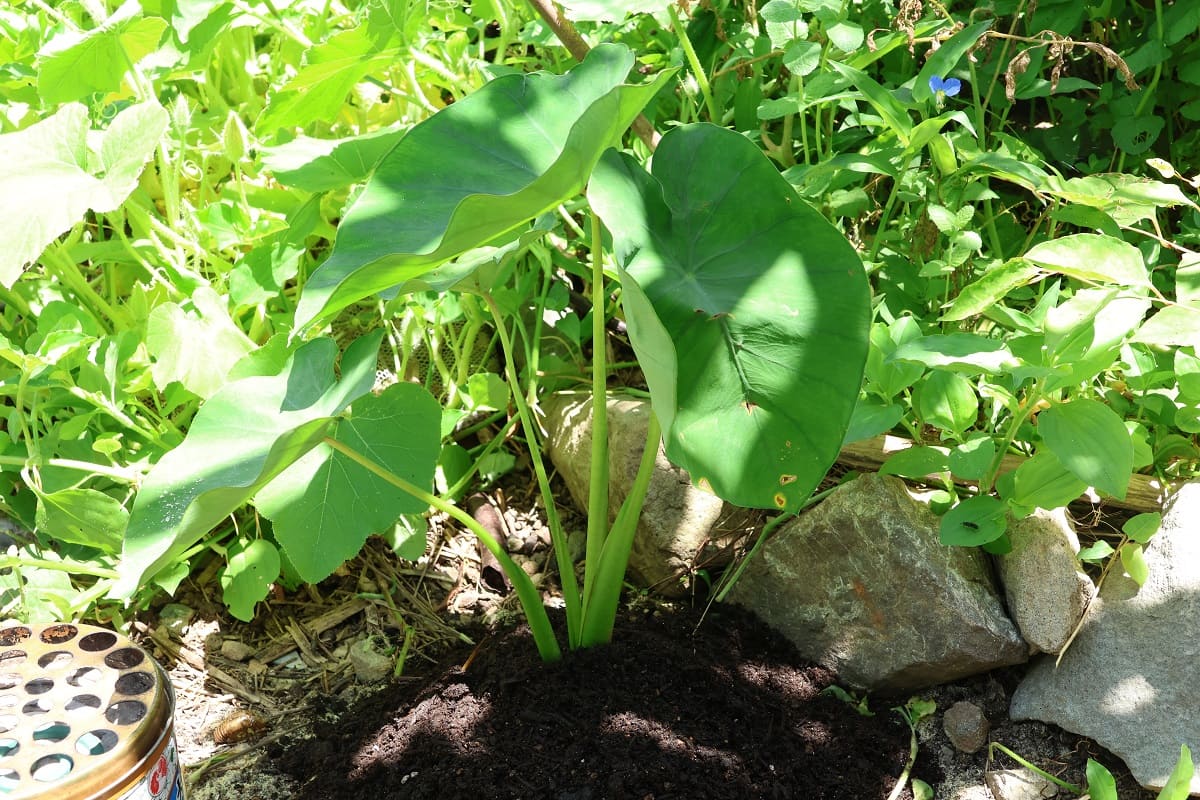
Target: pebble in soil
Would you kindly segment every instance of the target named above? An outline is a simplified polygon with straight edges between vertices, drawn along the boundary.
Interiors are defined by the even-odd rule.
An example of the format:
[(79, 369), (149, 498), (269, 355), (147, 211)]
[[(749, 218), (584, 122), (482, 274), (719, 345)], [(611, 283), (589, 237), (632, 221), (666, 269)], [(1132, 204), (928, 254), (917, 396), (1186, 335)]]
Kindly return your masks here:
[(821, 691), (835, 681), (832, 672), (802, 662), (793, 650), (761, 623), (734, 608), (720, 608), (695, 629), (699, 617), (691, 612), (636, 611), (622, 615), (612, 645), (568, 654), (555, 666), (540, 663), (528, 632), (520, 629), (486, 636), (465, 670), (455, 665), (423, 685), (396, 685), (323, 716), (312, 739), (283, 739), (268, 750), (276, 769), (299, 784), (292, 796), (301, 800), (376, 798), (512, 798), (562, 800), (602, 800), (606, 798), (804, 798), (814, 800), (884, 800), (904, 768), (910, 733), (898, 715), (886, 711), (869, 718)]

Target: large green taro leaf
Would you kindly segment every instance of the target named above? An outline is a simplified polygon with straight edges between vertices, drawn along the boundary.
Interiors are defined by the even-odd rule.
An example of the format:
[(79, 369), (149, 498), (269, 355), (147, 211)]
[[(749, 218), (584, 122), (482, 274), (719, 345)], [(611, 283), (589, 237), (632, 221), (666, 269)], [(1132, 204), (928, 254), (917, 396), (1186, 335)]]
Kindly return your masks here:
[(218, 390), (197, 413), (183, 443), (165, 455), (153, 468), (135, 499), (123, 546), (119, 579), (111, 591), (113, 597), (129, 598), (137, 591), (143, 579), (171, 563), (281, 472), (323, 441), (334, 417), (373, 386), (381, 332), (363, 337), (349, 347), (341, 361), (341, 381), (335, 380), (334, 361), (338, 350), (332, 339), (322, 338), (303, 344), (276, 374), (257, 374), (231, 381)]
[(869, 303), (867, 281), (861, 262), (842, 234), (800, 199), (754, 144), (737, 134), (705, 123), (676, 128), (662, 138), (649, 175), (629, 156), (608, 151), (598, 163), (588, 196), (614, 237), (631, 340), (647, 378), (654, 407), (663, 427), (668, 456), (724, 499), (744, 506), (794, 508), (808, 496), (836, 457), (856, 402), (868, 347)]
[(341, 223), (333, 252), (306, 283), (296, 314), (297, 329), (334, 313), (356, 301), (416, 277), (470, 249), (493, 242), (515, 231), (520, 225), (581, 192), (600, 153), (613, 145), (671, 73), (662, 73), (651, 83), (636, 86), (623, 83), (633, 64), (633, 54), (621, 45), (601, 45), (592, 50), (584, 61), (565, 75), (539, 74), (502, 76), (413, 128), (380, 162), (367, 186)]

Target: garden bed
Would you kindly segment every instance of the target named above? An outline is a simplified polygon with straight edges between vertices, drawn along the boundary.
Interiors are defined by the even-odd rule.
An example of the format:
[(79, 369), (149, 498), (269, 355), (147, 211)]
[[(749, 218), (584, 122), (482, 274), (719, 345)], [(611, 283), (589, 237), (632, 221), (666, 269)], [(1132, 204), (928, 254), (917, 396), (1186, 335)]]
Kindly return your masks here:
[[(307, 800), (378, 797), (497, 798), (843, 798), (888, 800), (909, 757), (910, 732), (897, 710), (909, 696), (872, 696), (859, 708), (824, 691), (837, 680), (828, 670), (804, 663), (787, 643), (751, 615), (735, 607), (716, 606), (702, 618), (700, 606), (638, 600), (623, 612), (609, 647), (567, 654), (561, 664), (543, 665), (524, 626), (504, 625), (490, 632), (464, 619), (477, 644), (443, 648), (438, 658), (414, 665), (405, 677), (370, 687), (355, 682), (348, 663), (334, 663), (322, 674), (300, 669), (288, 688), (261, 679), (253, 690), (272, 705), (236, 704), (259, 710), (267, 725), (247, 740), (214, 747), (212, 733), (230, 704), (230, 687), (175, 661), (171, 674), (179, 692), (176, 722), (193, 800), (234, 797), (285, 797)], [(1064, 780), (1080, 783), (1087, 758), (1097, 758), (1116, 772), (1123, 800), (1149, 800), (1116, 759), (1086, 739), (1040, 723), (1007, 720), (1008, 699), (1023, 670), (1017, 668), (958, 682), (916, 694), (937, 703), (937, 712), (919, 725), (920, 748), (912, 776), (932, 785), (938, 798), (980, 800), (987, 756), (954, 751), (941, 729), (941, 712), (960, 699), (979, 704), (992, 723), (992, 737)], [(367, 627), (358, 613), (320, 637), (360, 638)], [(230, 674), (255, 684), (248, 670), (227, 664)], [(290, 630), (299, 622), (284, 611), (275, 618)], [(1002, 757), (992, 768), (1016, 766)], [(317, 607), (303, 625), (311, 631)], [(894, 798), (913, 798), (908, 786)], [(336, 605), (339, 589), (326, 599)]]

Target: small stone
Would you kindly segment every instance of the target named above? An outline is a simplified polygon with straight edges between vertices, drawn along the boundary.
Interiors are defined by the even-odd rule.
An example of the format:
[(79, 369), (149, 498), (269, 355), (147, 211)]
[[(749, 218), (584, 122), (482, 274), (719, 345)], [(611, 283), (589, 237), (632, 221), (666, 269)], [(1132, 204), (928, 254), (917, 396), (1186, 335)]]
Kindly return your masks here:
[(479, 593), (473, 589), (465, 588), (454, 596), (449, 608), (452, 613), (469, 613), (478, 603), (480, 599)]
[(517, 536), (511, 536), (506, 539), (505, 545), (508, 553), (520, 553), (524, 546), (524, 540)]
[(359, 682), (366, 684), (382, 682), (390, 676), (393, 666), (391, 657), (378, 651), (375, 642), (370, 638), (357, 641), (351, 645), (349, 652), (349, 659)]
[(522, 555), (514, 555), (513, 559), (527, 575), (532, 575), (540, 572), (540, 566), (537, 561), (530, 557)]
[(1042, 776), (1027, 769), (1026, 768), (991, 771), (985, 773), (985, 781), (995, 800), (1044, 800), (1058, 795), (1058, 787)]
[(221, 656), (230, 660), (238, 662), (243, 662), (249, 660), (256, 650), (238, 639), (224, 639), (221, 644), (219, 652)]
[(183, 635), (195, 614), (194, 610), (184, 604), (171, 603), (164, 606), (159, 613), (159, 620), (160, 626), (164, 627), (173, 635), (179, 638)]
[(582, 530), (573, 530), (568, 533), (568, 552), (572, 561), (577, 563), (583, 559), (586, 551), (586, 545), (587, 541), (586, 532)]
[(943, 719), (943, 728), (951, 743), (960, 751), (966, 753), (975, 753), (986, 744), (990, 726), (982, 710), (971, 702), (961, 701), (951, 706), (945, 713)]
[(552, 539), (550, 531), (548, 527), (544, 525), (540, 525), (536, 530), (536, 539), (540, 547), (550, 547), (552, 543)]
[(958, 789), (949, 800), (996, 800), (985, 785), (973, 785)]

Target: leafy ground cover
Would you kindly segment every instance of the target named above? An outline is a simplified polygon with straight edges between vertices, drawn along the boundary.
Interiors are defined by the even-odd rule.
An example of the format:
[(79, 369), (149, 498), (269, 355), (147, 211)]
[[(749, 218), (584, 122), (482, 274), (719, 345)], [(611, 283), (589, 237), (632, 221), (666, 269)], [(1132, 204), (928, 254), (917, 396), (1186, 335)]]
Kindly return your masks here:
[[(892, 431), (915, 442), (881, 469), (941, 485), (944, 543), (1004, 551), (1006, 519), (1082, 496), (1122, 499), (1135, 472), (1165, 483), (1195, 475), (1200, 424), (1200, 207), (1196, 205), (1200, 10), (1189, 3), (996, 0), (994, 4), (829, 0), (685, 3), (573, 0), (564, 5), (412, 0), (275, 4), (235, 0), (18, 3), (0, 10), (0, 380), (0, 503), (19, 528), (5, 535), (0, 594), (4, 616), (96, 619), (121, 625), (196, 574), (211, 583), (233, 615), (247, 621), (275, 596), (320, 582), (378, 533), (405, 560), (424, 554), (431, 506), (476, 533), (516, 585), (544, 659), (562, 653), (538, 594), (498, 541), (457, 509), (466, 492), (527, 461), (553, 510), (536, 424), (537, 397), (565, 385), (609, 389), (611, 372), (650, 392), (668, 454), (721, 497), (790, 515), (806, 505), (842, 445)], [(611, 518), (598, 477), (578, 586), (565, 530), (550, 516), (572, 648), (607, 640), (638, 502)], [(1152, 509), (1080, 555), (1145, 580), (1141, 550), (1158, 525)]]

